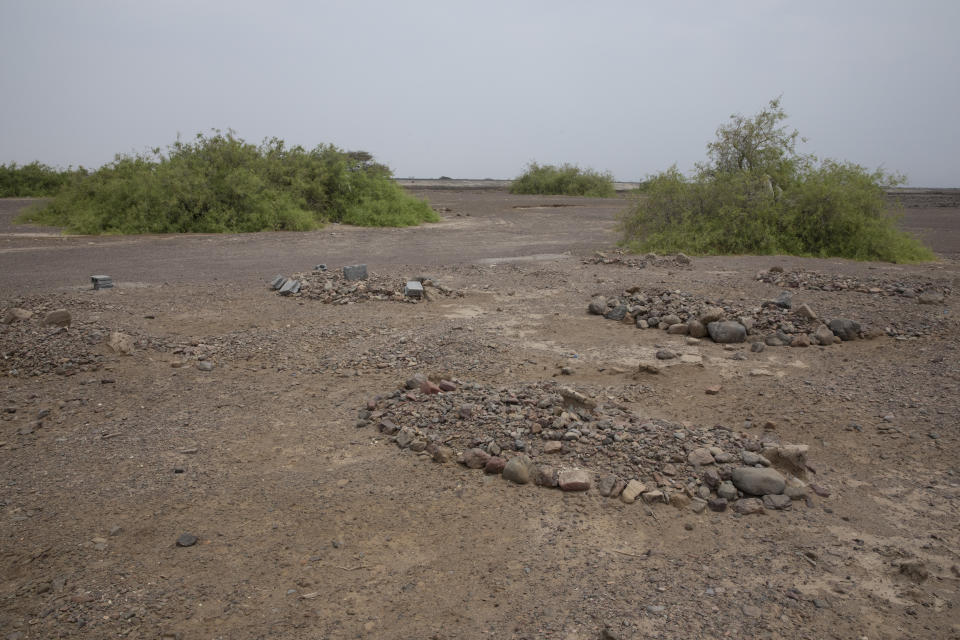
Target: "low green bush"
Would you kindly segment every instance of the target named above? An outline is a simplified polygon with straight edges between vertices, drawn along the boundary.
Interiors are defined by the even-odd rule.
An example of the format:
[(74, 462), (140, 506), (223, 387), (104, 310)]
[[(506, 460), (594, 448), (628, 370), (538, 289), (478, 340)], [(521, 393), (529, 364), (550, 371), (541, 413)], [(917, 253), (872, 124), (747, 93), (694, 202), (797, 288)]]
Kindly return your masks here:
[(409, 195), (393, 181), (391, 171), (366, 152), (345, 152), (331, 145), (321, 145), (309, 151), (299, 146), (287, 147), (283, 141), (275, 138), (253, 146), (232, 134), (215, 131), (211, 136), (198, 135), (192, 143), (175, 142), (162, 154), (158, 148), (148, 154), (122, 155), (100, 169), (86, 174), (73, 174), (49, 204), (29, 208), (19, 221), (60, 226), (73, 233), (98, 234), (254, 232), (264, 230), (313, 230), (330, 221), (379, 226), (407, 226), (440, 219), (427, 203)]
[(0, 165), (0, 197), (45, 197), (55, 195), (59, 189), (71, 179), (72, 174), (85, 172), (82, 168), (76, 171), (71, 169), (65, 170), (59, 170), (44, 164), (35, 161), (28, 164), (19, 166), (15, 163)]
[(902, 182), (902, 178), (879, 170), (872, 172), (858, 165), (796, 154), (793, 147), (798, 134), (778, 125), (786, 116), (775, 99), (770, 106), (752, 119), (734, 115), (732, 124), (719, 128), (717, 141), (707, 145), (711, 162), (699, 165), (696, 174), (688, 179), (674, 167), (651, 177), (620, 220), (621, 244), (636, 252), (685, 253), (705, 255), (753, 254), (758, 255), (782, 254), (896, 262), (914, 262), (934, 259), (935, 255), (915, 238), (898, 229), (899, 210), (892, 208), (886, 196), (886, 189)]
[(597, 197), (613, 197), (615, 193), (612, 174), (597, 172), (591, 169), (583, 169), (567, 163), (561, 166), (547, 165), (539, 165), (533, 161), (522, 175), (513, 180), (510, 192), (516, 194), (563, 195)]

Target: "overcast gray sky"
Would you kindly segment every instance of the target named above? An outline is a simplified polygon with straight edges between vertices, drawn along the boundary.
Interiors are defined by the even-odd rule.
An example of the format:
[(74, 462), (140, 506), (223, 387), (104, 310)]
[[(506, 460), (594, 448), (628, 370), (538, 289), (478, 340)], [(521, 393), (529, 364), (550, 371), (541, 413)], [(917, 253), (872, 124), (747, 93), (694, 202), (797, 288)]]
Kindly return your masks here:
[(273, 135), (308, 148), (327, 141), (348, 149), (367, 149), (402, 177), (510, 178), (530, 161), (577, 164), (610, 171), (620, 180), (634, 180), (676, 164), (686, 172), (701, 158), (718, 125), (734, 112), (753, 114), (781, 93), (792, 126), (808, 139), (803, 151), (906, 173), (911, 186), (960, 186), (960, 1), (716, 1), (624, 2), (542, 1), (273, 2), (178, 0), (0, 0), (0, 163), (40, 161), (59, 166), (100, 166), (119, 152), (141, 151), (215, 128), (231, 128), (251, 143)]

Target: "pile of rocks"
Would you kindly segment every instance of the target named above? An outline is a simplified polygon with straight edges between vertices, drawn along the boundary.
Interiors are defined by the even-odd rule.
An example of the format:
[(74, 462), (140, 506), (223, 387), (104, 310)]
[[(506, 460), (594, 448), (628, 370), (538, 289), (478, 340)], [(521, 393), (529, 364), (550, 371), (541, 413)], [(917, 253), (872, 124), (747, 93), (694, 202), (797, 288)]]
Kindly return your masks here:
[(581, 260), (582, 264), (602, 264), (607, 265), (614, 264), (641, 269), (648, 266), (692, 268), (692, 260), (682, 252), (675, 255), (662, 256), (652, 253), (648, 253), (641, 256), (628, 256), (623, 251), (619, 250), (611, 254), (597, 252), (592, 256)]
[(22, 307), (11, 307), (6, 310), (0, 320), (0, 374), (13, 377), (36, 376), (52, 373), (67, 375), (100, 369), (106, 358), (95, 346), (106, 340), (107, 333), (88, 325), (74, 326), (71, 314), (65, 309), (57, 309), (43, 313), (35, 313)]
[(782, 267), (774, 266), (768, 270), (759, 272), (756, 276), (757, 280), (783, 288), (811, 290), (831, 292), (857, 292), (885, 296), (899, 296), (916, 300), (922, 304), (938, 304), (943, 302), (946, 295), (951, 293), (950, 287), (935, 284), (931, 282), (901, 280), (897, 281), (877, 278), (861, 279), (847, 275), (834, 275), (805, 270), (785, 271)]
[(646, 291), (639, 287), (632, 287), (618, 297), (595, 296), (588, 305), (588, 312), (612, 320), (627, 323), (642, 329), (662, 329), (671, 334), (688, 336), (694, 339), (708, 338), (719, 343), (741, 343), (749, 340), (755, 345), (754, 350), (762, 350), (764, 346), (793, 346), (828, 345), (865, 336), (859, 324), (849, 319), (837, 318), (822, 321), (806, 303), (793, 308), (792, 294), (784, 290), (777, 298), (748, 309), (721, 302), (712, 302), (682, 291), (660, 290)]
[(808, 498), (806, 455), (807, 447), (759, 440), (747, 434), (720, 425), (703, 429), (640, 416), (613, 401), (601, 402), (581, 391), (549, 382), (507, 388), (471, 383), (465, 384), (440, 375), (413, 378), (395, 392), (369, 400), (358, 416), (357, 428), (375, 428), (398, 446), (442, 462), (456, 461), (469, 468), (498, 475), (518, 484), (532, 483), (574, 492), (595, 489), (600, 495), (632, 503), (640, 500), (648, 504), (663, 503), (700, 512), (708, 508), (723, 512), (729, 503), (739, 514), (790, 508), (793, 500)]
[(418, 291), (413, 295), (407, 279), (399, 280), (395, 277), (382, 275), (371, 272), (361, 279), (350, 279), (341, 271), (315, 270), (311, 272), (295, 274), (285, 282), (297, 282), (288, 291), (278, 290), (278, 294), (320, 301), (327, 304), (352, 304), (369, 301), (386, 301), (414, 303), (446, 296), (461, 296), (462, 294), (446, 287), (430, 276), (419, 276), (412, 280), (420, 283), (423, 288), (422, 292)]

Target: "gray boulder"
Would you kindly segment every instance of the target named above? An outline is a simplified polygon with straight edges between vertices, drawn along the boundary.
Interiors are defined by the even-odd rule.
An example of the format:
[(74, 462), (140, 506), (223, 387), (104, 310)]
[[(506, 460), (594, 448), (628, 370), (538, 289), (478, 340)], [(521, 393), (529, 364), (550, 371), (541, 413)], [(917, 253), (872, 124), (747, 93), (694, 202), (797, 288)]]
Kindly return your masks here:
[(732, 321), (724, 321), (722, 322), (712, 322), (707, 325), (707, 329), (710, 336), (714, 342), (723, 344), (730, 343), (740, 343), (745, 342), (747, 334), (746, 329), (743, 325), (738, 322)]
[(733, 470), (731, 480), (738, 489), (746, 494), (757, 496), (761, 496), (769, 494), (782, 494), (786, 485), (785, 477), (774, 469), (770, 468), (740, 467)]
[(830, 330), (844, 341), (856, 340), (859, 336), (860, 326), (857, 322), (847, 319), (837, 318), (830, 321), (828, 326)]

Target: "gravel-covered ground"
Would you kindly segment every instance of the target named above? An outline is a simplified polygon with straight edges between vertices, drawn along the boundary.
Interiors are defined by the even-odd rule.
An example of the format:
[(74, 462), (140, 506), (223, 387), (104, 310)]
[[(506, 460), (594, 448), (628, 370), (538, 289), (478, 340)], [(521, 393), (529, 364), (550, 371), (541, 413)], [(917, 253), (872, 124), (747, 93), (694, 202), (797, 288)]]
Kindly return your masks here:
[[(625, 200), (519, 197), (498, 191), (424, 191), (445, 222), (411, 230), (328, 229), (313, 233), (231, 236), (66, 238), (0, 225), (0, 321), (16, 308), (32, 314), (0, 327), (0, 638), (700, 638), (960, 638), (960, 360), (958, 352), (960, 265), (948, 250), (938, 263), (911, 266), (778, 257), (617, 259), (612, 228)], [(939, 247), (960, 247), (960, 211), (925, 195), (919, 208), (906, 207), (905, 227), (937, 220)], [(716, 314), (749, 328), (742, 342), (720, 344), (689, 329)], [(836, 342), (765, 340), (770, 335), (809, 336), (837, 317), (857, 322), (861, 330)], [(342, 265), (369, 264), (370, 284), (357, 289), (338, 275)], [(267, 285), (277, 273), (304, 279), (302, 292), (283, 297)], [(428, 281), (428, 299), (399, 305), (406, 281)], [(746, 492), (743, 468), (766, 475), (762, 489)], [(117, 287), (93, 292), (88, 277), (108, 273)], [(26, 201), (0, 201), (0, 218), (8, 217)]]

